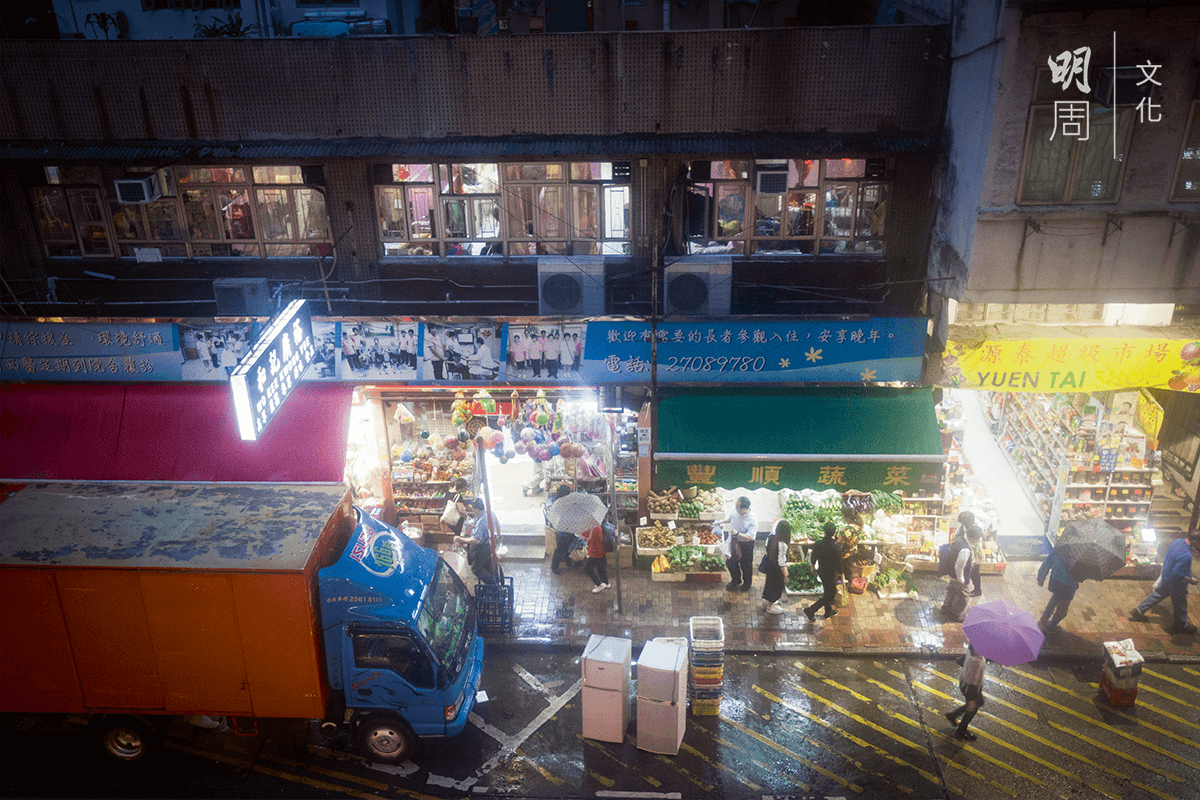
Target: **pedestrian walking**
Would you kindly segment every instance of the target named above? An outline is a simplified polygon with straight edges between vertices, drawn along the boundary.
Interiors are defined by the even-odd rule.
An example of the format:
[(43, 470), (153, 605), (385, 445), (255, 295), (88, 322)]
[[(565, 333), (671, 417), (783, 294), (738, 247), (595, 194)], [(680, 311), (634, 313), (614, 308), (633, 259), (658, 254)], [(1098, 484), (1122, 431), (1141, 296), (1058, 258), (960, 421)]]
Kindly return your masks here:
[[(562, 574), (562, 563), (571, 561), (568, 557), (571, 545), (576, 537), (574, 533), (559, 531), (555, 528), (556, 544), (552, 558), (551, 569), (554, 574)], [(572, 489), (566, 482), (559, 486), (554, 495), (545, 502), (545, 509), (547, 513), (555, 501), (570, 494)], [(547, 525), (549, 525), (549, 520), (547, 515)]]
[(950, 555), (951, 561), (951, 578), (942, 607), (943, 615), (960, 622), (965, 620), (969, 598), (967, 587), (973, 567), (972, 546), (982, 538), (982, 531), (976, 524), (965, 528), (965, 536), (954, 541), (951, 545)]
[(834, 605), (837, 589), (837, 583), (842, 571), (842, 556), (841, 549), (835, 538), (837, 527), (833, 521), (827, 521), (823, 527), (823, 538), (813, 545), (810, 554), (817, 575), (823, 586), (823, 596), (815, 603), (803, 610), (810, 622), (815, 621), (816, 612), (823, 607), (826, 609), (824, 617), (828, 619), (839, 613)]
[(765, 583), (762, 597), (768, 604), (765, 609), (766, 613), (775, 614), (783, 614), (784, 610), (779, 601), (782, 596), (786, 582), (787, 549), (791, 539), (791, 527), (788, 521), (781, 519), (777, 522), (774, 530), (767, 540), (764, 556), (759, 568), (765, 575)]
[(1066, 615), (1079, 584), (1074, 578), (1060, 557), (1056, 547), (1044, 560), (1037, 573), (1037, 580), (1039, 587), (1044, 586), (1045, 580), (1049, 577), (1051, 597), (1039, 620), (1039, 626), (1046, 631), (1056, 631), (1060, 629), (1059, 624)]
[(757, 532), (757, 523), (754, 515), (750, 510), (751, 502), (748, 497), (742, 496), (737, 499), (734, 510), (729, 517), (714, 524), (713, 531), (721, 535), (723, 526), (729, 526), (728, 536), (724, 539), (726, 562), (731, 578), (726, 590), (735, 590), (750, 591), (752, 582), (753, 556), (753, 546)]
[(585, 533), (583, 537), (587, 544), (587, 557), (585, 562), (584, 571), (594, 582), (593, 593), (598, 593), (609, 588), (607, 569), (607, 553), (604, 547), (603, 538), (603, 530), (601, 526), (596, 526)]
[(1130, 613), (1130, 619), (1141, 622), (1148, 621), (1145, 612), (1167, 598), (1171, 598), (1173, 609), (1173, 624), (1170, 630), (1171, 635), (1188, 635), (1196, 633), (1197, 627), (1188, 622), (1188, 586), (1197, 584), (1199, 579), (1192, 577), (1192, 565), (1193, 551), (1200, 556), (1200, 534), (1192, 534), (1185, 537), (1182, 533), (1169, 546), (1163, 559), (1162, 568), (1150, 594)]
[(986, 660), (974, 650), (973, 646), (968, 643), (966, 655), (960, 659), (961, 667), (959, 678), (959, 688), (965, 699), (966, 703), (944, 715), (956, 727), (955, 736), (959, 740), (974, 741), (979, 737), (968, 730), (968, 726), (980, 707), (985, 703), (982, 689), (984, 681)]

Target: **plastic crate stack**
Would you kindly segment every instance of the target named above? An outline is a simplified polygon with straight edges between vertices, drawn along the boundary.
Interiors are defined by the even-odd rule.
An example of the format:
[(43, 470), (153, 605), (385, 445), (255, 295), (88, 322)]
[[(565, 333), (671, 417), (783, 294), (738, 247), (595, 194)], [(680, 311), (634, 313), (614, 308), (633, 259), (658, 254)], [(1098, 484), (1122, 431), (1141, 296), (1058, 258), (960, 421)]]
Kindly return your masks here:
[(514, 605), (514, 595), (513, 578), (506, 576), (497, 585), (481, 582), (477, 583), (475, 593), (476, 614), (478, 627), (484, 631), (507, 632), (511, 630)]
[(724, 643), (723, 621), (720, 617), (690, 617), (689, 673), (689, 696), (692, 713), (696, 715), (718, 715), (723, 689)]

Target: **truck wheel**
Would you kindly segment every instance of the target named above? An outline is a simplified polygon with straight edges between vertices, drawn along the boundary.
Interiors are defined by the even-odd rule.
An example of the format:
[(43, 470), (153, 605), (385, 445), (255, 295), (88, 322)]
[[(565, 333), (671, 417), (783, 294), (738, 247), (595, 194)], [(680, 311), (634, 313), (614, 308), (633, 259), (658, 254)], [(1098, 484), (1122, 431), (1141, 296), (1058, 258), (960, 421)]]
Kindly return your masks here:
[(416, 737), (407, 723), (396, 718), (384, 716), (372, 716), (359, 723), (358, 734), (358, 742), (363, 753), (376, 762), (387, 764), (399, 764), (408, 761), (416, 747)]
[(143, 758), (153, 745), (155, 734), (149, 726), (133, 717), (109, 717), (97, 722), (101, 747), (108, 756), (122, 762), (133, 762)]

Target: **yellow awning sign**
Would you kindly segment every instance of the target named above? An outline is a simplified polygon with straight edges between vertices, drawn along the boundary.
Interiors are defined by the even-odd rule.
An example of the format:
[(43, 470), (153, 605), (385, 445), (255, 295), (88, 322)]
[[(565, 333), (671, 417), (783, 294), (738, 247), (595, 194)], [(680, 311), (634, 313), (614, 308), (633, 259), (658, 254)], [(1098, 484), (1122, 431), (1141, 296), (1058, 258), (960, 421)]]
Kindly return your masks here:
[(986, 390), (1020, 392), (1090, 392), (1141, 387), (1200, 392), (1200, 341), (1184, 339), (1148, 338), (1097, 337), (1004, 339), (990, 338), (975, 342), (950, 340), (943, 358), (941, 379), (936, 382), (942, 386)]

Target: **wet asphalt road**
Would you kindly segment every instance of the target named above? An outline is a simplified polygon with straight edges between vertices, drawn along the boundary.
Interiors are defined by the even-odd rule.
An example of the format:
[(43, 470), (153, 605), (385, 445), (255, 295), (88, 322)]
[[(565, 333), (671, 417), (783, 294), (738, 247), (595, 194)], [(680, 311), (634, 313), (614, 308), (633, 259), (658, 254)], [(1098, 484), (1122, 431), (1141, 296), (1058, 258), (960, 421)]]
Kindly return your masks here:
[[(1200, 665), (1148, 664), (1133, 708), (1113, 708), (1100, 699), (1100, 665), (988, 667), (985, 705), (972, 726), (980, 738), (972, 743), (959, 742), (942, 714), (960, 703), (953, 661), (817, 659), (797, 655), (726, 655), (724, 693), (718, 716), (689, 715), (680, 754), (666, 757), (637, 749), (636, 710), (622, 744), (582, 739), (582, 700), (578, 653), (516, 650), (493, 654), (482, 682), (489, 696), (461, 737), (423, 742), (411, 763), (385, 768), (326, 745), (312, 726), (284, 722), (263, 725), (257, 737), (180, 726), (168, 737), (156, 761), (129, 771), (79, 756), (92, 743), (71, 730), (4, 722), (3, 739), (8, 766), (0, 783), (0, 794), (18, 797), (399, 797), (682, 798), (860, 797), (865, 798), (1200, 798)], [(87, 769), (63, 770), (64, 756)]]

